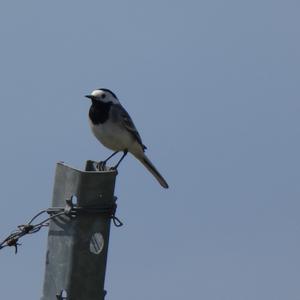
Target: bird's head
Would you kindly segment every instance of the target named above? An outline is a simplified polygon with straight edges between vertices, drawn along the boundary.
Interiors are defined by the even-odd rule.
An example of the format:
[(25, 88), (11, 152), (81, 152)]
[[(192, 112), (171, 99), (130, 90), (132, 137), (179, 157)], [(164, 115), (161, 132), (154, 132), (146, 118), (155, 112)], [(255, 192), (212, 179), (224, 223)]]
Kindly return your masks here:
[(106, 103), (111, 102), (114, 104), (119, 104), (119, 101), (117, 97), (113, 92), (108, 89), (102, 88), (91, 91), (93, 92), (89, 95), (84, 96), (92, 100), (93, 103), (102, 102)]

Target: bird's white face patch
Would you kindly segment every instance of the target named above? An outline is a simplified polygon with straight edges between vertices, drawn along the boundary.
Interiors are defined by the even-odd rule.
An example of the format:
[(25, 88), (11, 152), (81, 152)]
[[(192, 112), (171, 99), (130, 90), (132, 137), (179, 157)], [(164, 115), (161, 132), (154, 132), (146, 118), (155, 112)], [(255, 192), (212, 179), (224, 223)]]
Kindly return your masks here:
[(98, 97), (99, 96), (100, 98), (103, 93), (103, 91), (101, 90), (94, 90), (91, 94), (93, 96)]
[(94, 90), (91, 94), (92, 96), (96, 97), (96, 100), (98, 100), (102, 102), (109, 103), (107, 102), (112, 102), (114, 104), (119, 104), (118, 98), (117, 100), (110, 92), (97, 89), (98, 90)]

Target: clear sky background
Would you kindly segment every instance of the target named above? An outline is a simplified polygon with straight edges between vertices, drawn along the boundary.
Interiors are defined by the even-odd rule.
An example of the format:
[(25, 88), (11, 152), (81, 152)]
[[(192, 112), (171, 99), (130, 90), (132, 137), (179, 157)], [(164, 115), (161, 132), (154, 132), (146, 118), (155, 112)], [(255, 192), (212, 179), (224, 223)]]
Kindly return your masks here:
[[(1, 3), (0, 20), (0, 82), (1, 190), (0, 235), (1, 239), (18, 225), (24, 223), (39, 209), (50, 207), (55, 166), (58, 160), (81, 168), (87, 159), (102, 160), (110, 153), (95, 140), (90, 131), (87, 118), (89, 104), (83, 96), (95, 88), (104, 87), (112, 89), (132, 116), (148, 149), (148, 155), (169, 182), (170, 190), (163, 190), (137, 161), (130, 156), (122, 163), (117, 180), (116, 193), (119, 199), (118, 215), (126, 225), (120, 229), (112, 227), (106, 282), (107, 299), (151, 300), (155, 299), (256, 300), (299, 299), (300, 291), (300, 203), (300, 139), (300, 41), (299, 1), (256, 0), (250, 1), (217, 0), (191, 1), (6, 1)], [(0, 251), (0, 273), (1, 299), (38, 299), (42, 296), (47, 229), (33, 236), (25, 237), (17, 255), (9, 248)]]

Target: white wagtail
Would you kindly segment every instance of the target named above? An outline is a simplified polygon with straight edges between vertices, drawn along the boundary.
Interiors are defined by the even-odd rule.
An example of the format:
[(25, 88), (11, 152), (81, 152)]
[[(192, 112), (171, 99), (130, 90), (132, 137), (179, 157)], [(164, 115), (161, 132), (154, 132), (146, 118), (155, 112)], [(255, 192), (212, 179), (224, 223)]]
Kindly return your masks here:
[(123, 151), (123, 155), (114, 168), (116, 169), (127, 154), (129, 152), (139, 160), (153, 175), (164, 188), (168, 188), (168, 184), (144, 153), (146, 148), (142, 141), (140, 136), (130, 116), (120, 103), (116, 95), (111, 91), (104, 88), (93, 90), (90, 95), (86, 95), (87, 98), (91, 99), (92, 103), (89, 112), (89, 120), (92, 131), (96, 138), (106, 147), (114, 151), (116, 151), (105, 160), (99, 163), (101, 167), (104, 167), (107, 161), (120, 151)]

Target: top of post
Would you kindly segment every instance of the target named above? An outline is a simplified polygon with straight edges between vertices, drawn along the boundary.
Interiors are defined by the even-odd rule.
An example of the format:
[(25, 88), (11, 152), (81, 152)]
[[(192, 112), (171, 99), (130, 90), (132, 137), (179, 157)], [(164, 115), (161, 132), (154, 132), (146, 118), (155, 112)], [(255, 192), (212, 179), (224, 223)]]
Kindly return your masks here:
[(82, 206), (109, 204), (115, 201), (114, 198), (114, 190), (117, 171), (108, 169), (103, 171), (96, 170), (96, 162), (87, 160), (85, 170), (80, 170), (69, 166), (62, 162), (57, 163), (56, 172), (55, 183), (53, 197), (53, 204), (60, 207), (66, 200), (75, 196), (77, 200), (77, 205)]

